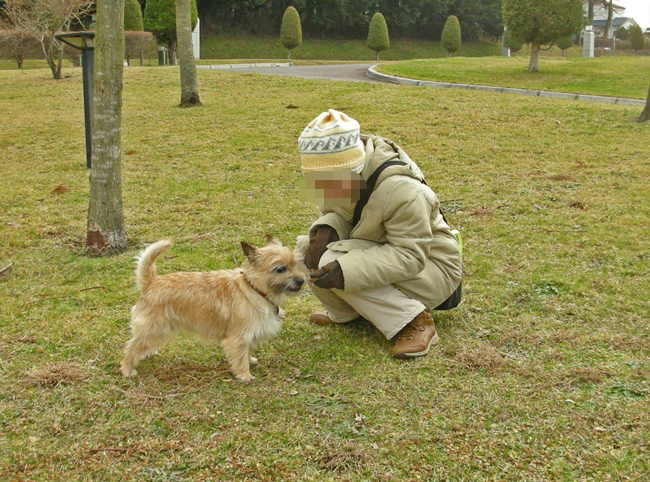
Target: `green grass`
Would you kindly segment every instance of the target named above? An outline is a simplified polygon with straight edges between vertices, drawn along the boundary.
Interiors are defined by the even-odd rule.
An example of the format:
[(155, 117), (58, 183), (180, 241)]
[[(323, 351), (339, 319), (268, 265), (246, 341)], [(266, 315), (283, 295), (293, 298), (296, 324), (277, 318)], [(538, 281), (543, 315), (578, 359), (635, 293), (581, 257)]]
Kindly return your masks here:
[[(13, 261), (12, 276), (0, 282), (0, 479), (39, 481), (313, 480), (318, 481), (419, 480), (647, 480), (650, 476), (650, 372), (648, 196), (650, 125), (631, 122), (640, 112), (634, 108), (493, 94), (198, 71), (203, 108), (179, 109), (178, 71), (170, 69), (125, 68), (122, 167), (125, 218), (131, 246), (129, 252), (109, 258), (86, 257), (82, 251), (88, 202), (88, 173), (85, 166), (80, 69), (65, 69), (66, 79), (54, 82), (47, 71), (0, 71), (0, 104), (6, 120), (0, 133), (2, 185), (0, 196), (0, 268)], [(165, 347), (161, 354), (141, 363), (137, 379), (123, 379), (118, 371), (122, 348), (129, 337), (129, 311), (138, 296), (133, 281), (134, 256), (149, 242), (171, 236), (178, 244), (157, 263), (159, 272), (230, 268), (240, 239), (260, 244), (268, 231), (288, 244), (316, 218), (316, 208), (300, 199), (296, 185), (300, 176), (296, 140), (304, 125), (329, 107), (341, 108), (360, 122), (364, 132), (381, 134), (397, 142), (419, 163), (440, 198), (450, 224), (462, 231), (465, 243), (464, 302), (458, 310), (435, 314), (442, 342), (427, 358), (406, 363), (389, 358), (390, 343), (368, 324), (323, 328), (305, 321), (318, 302), (308, 290), (287, 304), (283, 332), (259, 350), (260, 365), (252, 369), (257, 381), (243, 385), (232, 380), (221, 351), (183, 337)]]
[(464, 58), (408, 61), (383, 65), (379, 68), (380, 72), (414, 79), (518, 88), (644, 99), (646, 98), (650, 81), (650, 57), (604, 57), (591, 59), (575, 58), (540, 58), (540, 73), (531, 74), (527, 72), (528, 58), (523, 56), (512, 58), (495, 57), (478, 59)]
[[(201, 38), (201, 58), (206, 59), (287, 59), (287, 51), (282, 45), (279, 38), (236, 36), (217, 36)], [(365, 40), (335, 40), (303, 39), (302, 44), (291, 52), (292, 59), (305, 60), (342, 60), (375, 61), (376, 53), (365, 46)], [(404, 60), (409, 59), (447, 57), (446, 51), (440, 46), (440, 42), (434, 42), (406, 39), (391, 40), (390, 49), (380, 53), (381, 60)], [(461, 48), (457, 54), (469, 57), (498, 55), (501, 49), (496, 43), (482, 42), (467, 42)]]

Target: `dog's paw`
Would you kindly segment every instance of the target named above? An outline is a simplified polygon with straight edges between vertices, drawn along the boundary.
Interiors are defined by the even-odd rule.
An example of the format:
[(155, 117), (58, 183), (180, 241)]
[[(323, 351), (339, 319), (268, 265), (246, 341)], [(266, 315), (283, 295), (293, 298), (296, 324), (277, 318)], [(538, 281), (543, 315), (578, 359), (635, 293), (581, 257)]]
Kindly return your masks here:
[(121, 370), (124, 377), (129, 378), (135, 377), (137, 375), (137, 371), (134, 369), (126, 370), (128, 369), (123, 369)]
[(278, 316), (278, 318), (283, 319), (285, 319), (284, 318), (286, 314), (285, 310), (281, 307), (279, 307)]
[(259, 360), (255, 357), (250, 357), (249, 363), (255, 365), (259, 363)]
[(255, 380), (255, 377), (249, 373), (247, 374), (243, 374), (235, 375), (238, 380), (242, 382), (249, 382)]

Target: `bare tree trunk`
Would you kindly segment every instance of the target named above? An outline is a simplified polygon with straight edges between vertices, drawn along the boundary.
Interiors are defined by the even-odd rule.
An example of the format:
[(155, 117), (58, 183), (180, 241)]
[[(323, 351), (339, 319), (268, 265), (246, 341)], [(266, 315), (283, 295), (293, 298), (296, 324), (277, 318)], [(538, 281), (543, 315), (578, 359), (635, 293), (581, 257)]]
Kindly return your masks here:
[(640, 115), (636, 120), (636, 122), (645, 122), (649, 120), (650, 120), (650, 87), (649, 89), (645, 107), (641, 114)]
[(124, 40), (124, 0), (97, 0), (97, 13), (93, 90), (92, 157), (92, 167), (90, 177), (90, 197), (88, 217), (86, 251), (95, 254), (126, 251), (128, 245), (127, 236), (124, 226), (122, 207), (121, 164), (121, 128)]
[(539, 71), (539, 62), (540, 44), (538, 40), (531, 43), (531, 54), (528, 71), (530, 73), (535, 73)]
[(610, 31), (612, 26), (613, 12), (613, 0), (610, 0), (608, 4), (606, 5), (608, 9), (608, 15), (607, 20), (605, 25), (604, 34), (605, 38), (610, 38)]
[(181, 97), (180, 107), (189, 107), (202, 105), (199, 97), (196, 66), (194, 59), (192, 42), (191, 13), (191, 4), (190, 0), (176, 0), (176, 21), (177, 43), (177, 53), (180, 65)]
[(594, 11), (594, 6), (595, 0), (589, 0), (588, 3), (588, 25), (593, 25)]
[(49, 44), (47, 38), (44, 36), (39, 39), (42, 49), (44, 57), (52, 73), (54, 79), (61, 79), (60, 71), (57, 71), (57, 66), (54, 60), (53, 54), (52, 39), (49, 39)]

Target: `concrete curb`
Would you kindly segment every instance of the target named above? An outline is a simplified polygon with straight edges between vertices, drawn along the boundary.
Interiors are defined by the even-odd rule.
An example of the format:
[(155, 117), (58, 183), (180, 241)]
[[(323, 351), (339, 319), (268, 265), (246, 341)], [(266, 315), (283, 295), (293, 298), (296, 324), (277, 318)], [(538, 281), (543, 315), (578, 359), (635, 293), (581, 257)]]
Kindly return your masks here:
[(427, 81), (423, 81), (384, 74), (376, 71), (375, 68), (378, 64), (369, 68), (365, 74), (370, 78), (380, 81), (402, 85), (441, 88), (472, 90), (484, 91), (496, 93), (523, 95), (537, 97), (567, 100), (572, 100), (610, 104), (643, 107), (647, 102), (643, 100), (603, 96), (576, 94), (513, 88), (508, 88), (468, 84), (463, 84)]
[(195, 68), (205, 70), (231, 70), (245, 68), (254, 68), (277, 67), (290, 67), (294, 65), (293, 62), (287, 62), (285, 63), (258, 63), (236, 64), (228, 64), (206, 65), (197, 65)]

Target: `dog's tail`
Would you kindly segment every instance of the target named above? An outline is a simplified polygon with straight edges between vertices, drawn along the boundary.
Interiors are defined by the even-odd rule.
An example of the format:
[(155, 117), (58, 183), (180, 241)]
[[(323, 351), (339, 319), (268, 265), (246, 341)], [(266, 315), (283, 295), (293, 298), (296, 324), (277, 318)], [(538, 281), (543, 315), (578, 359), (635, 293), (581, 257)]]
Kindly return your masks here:
[(148, 246), (137, 258), (136, 277), (136, 283), (139, 289), (143, 290), (152, 282), (156, 275), (155, 260), (164, 252), (171, 248), (174, 243), (170, 240), (162, 240)]

